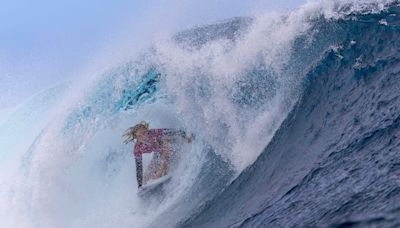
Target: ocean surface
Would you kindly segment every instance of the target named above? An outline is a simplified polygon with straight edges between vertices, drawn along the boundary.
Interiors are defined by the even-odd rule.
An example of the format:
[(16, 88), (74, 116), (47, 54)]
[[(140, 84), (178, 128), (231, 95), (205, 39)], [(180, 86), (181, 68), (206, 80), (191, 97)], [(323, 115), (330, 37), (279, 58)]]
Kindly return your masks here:
[[(343, 1), (310, 1), (297, 9), (283, 13), (270, 13), (249, 17), (238, 17), (182, 31), (166, 39), (160, 39), (131, 60), (114, 66), (81, 81), (72, 81), (41, 92), (0, 117), (0, 227), (400, 227), (400, 3), (396, 1)], [(151, 128), (181, 128), (195, 135), (195, 140), (178, 148), (170, 167), (171, 180), (160, 189), (144, 196), (138, 196), (132, 144), (124, 145), (121, 138), (124, 130), (142, 120), (149, 122)], [(143, 161), (147, 164), (152, 157), (146, 156)]]

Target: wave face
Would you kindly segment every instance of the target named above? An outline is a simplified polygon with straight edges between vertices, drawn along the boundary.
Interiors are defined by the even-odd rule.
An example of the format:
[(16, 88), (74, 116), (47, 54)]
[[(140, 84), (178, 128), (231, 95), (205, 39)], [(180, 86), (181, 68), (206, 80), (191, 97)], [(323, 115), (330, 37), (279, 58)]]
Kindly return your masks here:
[[(183, 223), (181, 227), (323, 227), (327, 226), (340, 227), (350, 226), (361, 227), (397, 227), (400, 223), (399, 203), (400, 199), (399, 166), (400, 162), (398, 137), (400, 136), (400, 18), (398, 5), (378, 14), (354, 14), (337, 21), (327, 21), (322, 19), (317, 22), (321, 26), (328, 26), (332, 23), (341, 28), (344, 38), (334, 49), (328, 50), (307, 74), (302, 97), (269, 144), (254, 164), (244, 171), (228, 188), (212, 201), (196, 216)], [(324, 34), (334, 36), (336, 32)]]
[[(321, 226), (329, 225), (394, 226), (399, 223), (399, 158), (397, 141), (399, 116), (400, 34), (399, 6), (389, 1), (359, 3), (312, 1), (297, 10), (287, 14), (269, 14), (251, 18), (236, 18), (180, 32), (168, 40), (160, 40), (134, 60), (116, 66), (88, 80), (77, 81), (43, 92), (24, 104), (0, 123), (0, 162), (3, 171), (0, 175), (0, 227), (158, 227)], [(121, 135), (125, 129), (145, 119), (155, 128), (182, 128), (195, 134), (197, 139), (190, 145), (184, 144), (170, 166), (171, 180), (161, 191), (142, 198), (137, 196), (132, 145), (122, 145)]]

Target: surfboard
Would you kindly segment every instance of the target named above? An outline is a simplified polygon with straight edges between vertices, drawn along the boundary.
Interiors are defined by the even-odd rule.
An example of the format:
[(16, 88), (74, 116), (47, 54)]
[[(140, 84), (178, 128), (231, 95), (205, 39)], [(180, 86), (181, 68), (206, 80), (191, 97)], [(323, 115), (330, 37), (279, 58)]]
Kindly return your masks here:
[(156, 190), (161, 187), (166, 183), (170, 181), (171, 177), (170, 175), (166, 175), (158, 179), (150, 181), (145, 185), (140, 188), (137, 195), (142, 196), (148, 193)]

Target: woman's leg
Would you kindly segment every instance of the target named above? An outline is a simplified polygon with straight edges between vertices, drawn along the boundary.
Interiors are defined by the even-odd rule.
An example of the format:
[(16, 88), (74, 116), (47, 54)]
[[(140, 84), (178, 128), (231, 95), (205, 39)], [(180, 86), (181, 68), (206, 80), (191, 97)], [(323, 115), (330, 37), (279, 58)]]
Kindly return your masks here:
[(166, 175), (169, 167), (170, 152), (169, 149), (169, 143), (168, 141), (164, 141), (162, 149), (162, 153), (161, 156), (162, 160), (161, 164), (160, 171), (159, 175), (160, 177)]
[(169, 166), (170, 155), (169, 142), (164, 140), (162, 148), (161, 153), (154, 153), (153, 157), (143, 178), (144, 179), (143, 181), (145, 185), (149, 180), (153, 179), (157, 179), (167, 174), (167, 173)]
[(141, 187), (142, 186), (143, 176), (143, 166), (142, 159), (141, 157), (139, 158), (135, 158), (136, 167), (136, 171), (138, 187)]
[(150, 180), (157, 179), (163, 176), (162, 168), (164, 160), (162, 153), (164, 152), (155, 152), (153, 155), (152, 159), (149, 164), (147, 170), (144, 175), (144, 184), (145, 184)]
[(156, 160), (160, 159), (157, 157), (159, 157), (157, 153), (154, 153), (152, 159), (147, 167), (147, 170), (144, 175), (144, 184), (146, 184), (149, 180), (156, 179), (156, 174), (159, 167), (159, 162)]

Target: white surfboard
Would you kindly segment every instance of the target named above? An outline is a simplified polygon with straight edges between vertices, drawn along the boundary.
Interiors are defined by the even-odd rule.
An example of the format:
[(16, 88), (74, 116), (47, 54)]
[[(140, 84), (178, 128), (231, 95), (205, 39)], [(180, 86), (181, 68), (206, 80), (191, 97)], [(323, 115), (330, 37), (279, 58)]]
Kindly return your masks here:
[(157, 187), (161, 187), (164, 183), (168, 182), (171, 178), (171, 176), (170, 175), (166, 175), (158, 179), (149, 181), (146, 185), (144, 185), (139, 189), (138, 193), (139, 195), (143, 195), (147, 193), (147, 192), (151, 192), (151, 191), (156, 189)]

